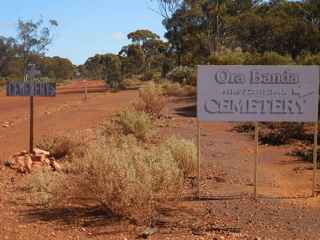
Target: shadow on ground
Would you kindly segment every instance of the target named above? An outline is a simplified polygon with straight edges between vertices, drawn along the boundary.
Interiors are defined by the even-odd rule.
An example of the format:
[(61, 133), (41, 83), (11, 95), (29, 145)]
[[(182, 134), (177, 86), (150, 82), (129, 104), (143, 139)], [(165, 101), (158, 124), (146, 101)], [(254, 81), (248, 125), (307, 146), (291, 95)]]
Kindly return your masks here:
[(196, 105), (190, 105), (188, 106), (187, 106), (175, 108), (176, 113), (181, 116), (188, 117), (196, 117), (197, 114), (195, 113), (197, 112)]
[(29, 210), (22, 213), (22, 216), (25, 221), (29, 223), (41, 221), (46, 222), (53, 222), (58, 223), (64, 225), (70, 225), (79, 224), (83, 227), (92, 227), (112, 225), (119, 223), (120, 217), (113, 214), (109, 211), (103, 210), (100, 208), (86, 208), (75, 207), (71, 208), (53, 208), (49, 209), (41, 208)]

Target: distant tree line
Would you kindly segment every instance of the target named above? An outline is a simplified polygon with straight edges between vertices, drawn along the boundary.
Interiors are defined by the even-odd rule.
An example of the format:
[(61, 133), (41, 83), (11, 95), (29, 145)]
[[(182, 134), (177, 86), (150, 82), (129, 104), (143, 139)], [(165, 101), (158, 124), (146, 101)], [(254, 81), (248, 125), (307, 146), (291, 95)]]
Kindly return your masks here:
[(75, 67), (69, 59), (58, 57), (46, 57), (45, 55), (48, 46), (52, 40), (50, 33), (50, 27), (59, 25), (56, 21), (50, 20), (50, 26), (46, 26), (45, 27), (42, 19), (36, 22), (30, 21), (25, 22), (20, 20), (18, 22), (18, 34), (17, 38), (7, 37), (0, 36), (0, 80), (2, 83), (7, 80), (23, 80), (28, 70), (28, 66), (31, 64), (35, 65), (40, 72), (39, 78), (43, 78), (57, 81), (74, 78)]
[[(106, 79), (110, 63), (117, 62), (117, 69), (119, 78), (134, 74), (141, 74), (147, 79), (157, 73), (163, 77), (176, 67), (183, 66), (193, 67), (199, 64), (304, 64), (320, 64), (320, 2), (316, 0), (295, 1), (279, 0), (264, 1), (260, 0), (150, 0), (157, 2), (159, 7), (158, 11), (163, 17), (163, 24), (166, 29), (165, 37), (166, 41), (161, 40), (159, 36), (148, 30), (138, 30), (127, 35), (132, 42), (129, 46), (124, 46), (118, 54), (97, 55), (88, 59), (85, 64), (79, 67), (81, 73), (87, 77), (97, 79)], [(105, 59), (113, 58), (111, 62)]]

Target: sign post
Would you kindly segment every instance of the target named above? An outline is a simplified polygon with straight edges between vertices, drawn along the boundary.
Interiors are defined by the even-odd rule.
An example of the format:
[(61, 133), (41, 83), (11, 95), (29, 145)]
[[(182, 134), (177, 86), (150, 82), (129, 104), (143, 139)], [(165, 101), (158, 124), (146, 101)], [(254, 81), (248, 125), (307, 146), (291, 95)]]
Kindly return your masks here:
[(34, 138), (34, 97), (36, 96), (49, 97), (55, 97), (56, 95), (56, 85), (55, 83), (51, 83), (38, 81), (14, 81), (12, 82), (8, 82), (6, 89), (7, 96), (25, 96), (29, 97), (29, 152), (31, 153), (33, 152)]
[(254, 197), (257, 196), (257, 175), (258, 158), (259, 122), (316, 122), (314, 145), (314, 166), (312, 191), (315, 196), (316, 179), (318, 116), (319, 74), (319, 66), (239, 66), (231, 65), (229, 66), (198, 66), (197, 113), (198, 121), (215, 122), (221, 121), (232, 122), (255, 122), (255, 141), (256, 145), (254, 165)]

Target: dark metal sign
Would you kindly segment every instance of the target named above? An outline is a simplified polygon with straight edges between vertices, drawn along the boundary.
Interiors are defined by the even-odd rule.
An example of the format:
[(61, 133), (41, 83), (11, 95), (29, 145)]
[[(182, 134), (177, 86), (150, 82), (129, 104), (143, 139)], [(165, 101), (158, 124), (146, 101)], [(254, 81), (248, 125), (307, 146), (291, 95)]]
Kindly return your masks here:
[(31, 81), (16, 81), (14, 82), (8, 82), (7, 85), (7, 96), (37, 96), (48, 97), (52, 97), (56, 96), (56, 83), (41, 82)]

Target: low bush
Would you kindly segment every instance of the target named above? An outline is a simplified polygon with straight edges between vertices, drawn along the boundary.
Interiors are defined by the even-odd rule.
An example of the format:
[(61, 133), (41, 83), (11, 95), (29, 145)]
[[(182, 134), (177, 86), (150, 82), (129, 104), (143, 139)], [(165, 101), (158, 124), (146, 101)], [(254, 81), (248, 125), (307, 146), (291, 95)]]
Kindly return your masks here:
[(52, 157), (56, 159), (71, 158), (75, 155), (80, 156), (84, 154), (85, 148), (85, 144), (77, 136), (72, 137), (68, 136), (45, 136), (40, 139), (40, 141), (35, 146), (43, 150), (49, 151)]
[(254, 131), (255, 129), (255, 127), (253, 123), (249, 122), (242, 122), (244, 123), (239, 123), (234, 126), (233, 129), (235, 131), (241, 133), (250, 133)]
[(119, 113), (119, 117), (117, 121), (117, 123), (120, 127), (123, 134), (127, 135), (131, 134), (135, 136), (137, 139), (144, 140), (149, 136), (152, 131), (154, 126), (150, 117), (147, 113), (127, 110)]
[(304, 65), (320, 65), (320, 54), (313, 54), (307, 53), (309, 54), (305, 54), (300, 57), (299, 56), (298, 62), (299, 64)]
[(220, 54), (213, 55), (209, 57), (209, 63), (215, 65), (244, 65), (248, 57), (248, 54), (240, 51), (230, 52), (232, 51), (228, 51)]
[[(291, 155), (297, 157), (302, 160), (304, 161), (313, 162), (313, 153), (314, 151), (313, 146), (304, 144), (302, 144), (294, 149), (291, 153)], [(317, 154), (318, 158), (317, 159), (317, 164), (318, 170), (320, 167), (320, 149), (318, 145)]]
[(174, 83), (167, 81), (165, 81), (160, 84), (163, 90), (163, 93), (168, 96), (178, 96), (176, 97), (183, 96), (195, 96), (196, 94), (196, 87), (189, 85), (182, 85), (179, 83)]
[(167, 77), (169, 80), (183, 84), (195, 85), (196, 81), (196, 73), (194, 69), (190, 67), (184, 66), (179, 66), (170, 71), (167, 75)]
[[(83, 158), (75, 158), (67, 173), (58, 174), (51, 172), (40, 173), (32, 178), (31, 192), (36, 193), (41, 193), (41, 196), (34, 194), (38, 203), (40, 198), (44, 203), (55, 203), (55, 199), (60, 199), (59, 204), (97, 204), (106, 210), (123, 217), (138, 221), (148, 221), (153, 215), (159, 206), (169, 200), (177, 199), (183, 186), (183, 174), (173, 156), (170, 150), (162, 147), (155, 147), (148, 149), (137, 142), (134, 138), (122, 136), (122, 141), (110, 138), (107, 142), (105, 138), (98, 138), (95, 142), (91, 144), (87, 153)], [(66, 187), (60, 184), (61, 181), (68, 183), (66, 192)], [(50, 181), (58, 184), (49, 185)]]
[(139, 90), (139, 98), (133, 105), (136, 111), (142, 112), (146, 112), (154, 117), (160, 117), (162, 111), (166, 105), (167, 104), (167, 100), (163, 93), (162, 87), (153, 83), (149, 83), (144, 87)]
[(287, 144), (293, 139), (300, 139), (300, 140), (304, 139), (306, 135), (303, 123), (265, 123), (261, 128), (259, 134), (259, 138), (261, 143), (265, 144), (274, 145), (278, 145)]
[(51, 168), (47, 167), (48, 168), (43, 168), (37, 171), (33, 172), (33, 174), (29, 177), (27, 186), (28, 186), (31, 196), (31, 200), (37, 204), (43, 205), (47, 206), (52, 205), (56, 206), (66, 195), (68, 191), (66, 187), (67, 186), (65, 181), (67, 176), (63, 173), (53, 172)]
[(183, 172), (186, 178), (187, 177), (194, 176), (195, 172), (197, 168), (197, 149), (194, 143), (188, 140), (182, 139), (178, 139), (175, 137), (171, 137), (165, 142), (163, 146), (165, 149), (169, 149), (175, 161), (177, 162), (178, 166)]
[(292, 65), (296, 63), (294, 61), (290, 56), (286, 55), (281, 55), (275, 52), (267, 52), (261, 55), (259, 54), (255, 54), (251, 55), (251, 59), (247, 60), (247, 63), (257, 65)]

